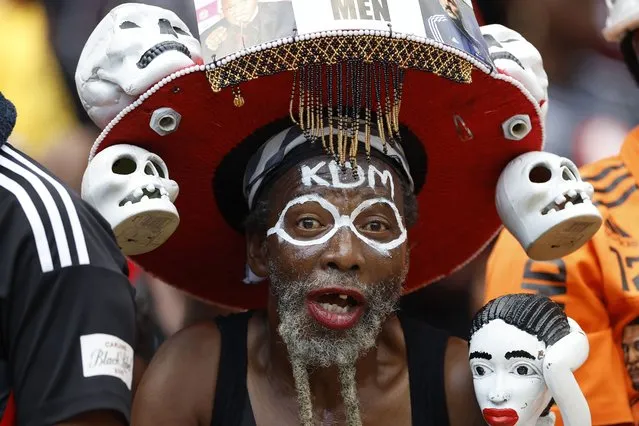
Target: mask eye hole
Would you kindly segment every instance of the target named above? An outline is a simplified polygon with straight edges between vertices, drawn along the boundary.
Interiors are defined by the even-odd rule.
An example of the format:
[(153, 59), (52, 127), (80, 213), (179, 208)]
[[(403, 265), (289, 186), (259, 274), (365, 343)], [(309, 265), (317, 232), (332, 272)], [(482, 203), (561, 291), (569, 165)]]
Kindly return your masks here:
[(566, 181), (572, 181), (576, 180), (576, 179), (572, 173), (568, 168), (563, 168), (562, 173), (562, 178)]
[(190, 36), (190, 34), (186, 31), (178, 27), (174, 26), (173, 28), (176, 33), (185, 36)]
[(125, 21), (121, 23), (120, 26), (121, 29), (125, 29), (140, 28), (140, 26), (130, 21)]
[(534, 166), (529, 173), (529, 178), (531, 182), (536, 183), (546, 183), (551, 179), (552, 175), (552, 171), (544, 164), (539, 164)]
[(163, 166), (162, 165), (155, 161), (151, 161), (157, 172), (160, 178), (166, 178), (166, 173)]
[(562, 175), (563, 180), (568, 181), (578, 181), (579, 172), (574, 165), (567, 161), (563, 161), (561, 165)]
[(127, 157), (123, 157), (118, 159), (113, 163), (112, 168), (112, 172), (116, 174), (123, 175), (127, 175), (131, 174), (135, 172), (137, 168), (137, 163), (131, 158)]

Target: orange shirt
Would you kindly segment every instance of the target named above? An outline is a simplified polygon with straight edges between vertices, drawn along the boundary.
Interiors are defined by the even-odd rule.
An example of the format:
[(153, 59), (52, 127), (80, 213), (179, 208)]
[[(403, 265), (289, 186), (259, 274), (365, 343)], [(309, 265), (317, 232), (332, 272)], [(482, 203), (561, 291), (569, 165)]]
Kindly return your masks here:
[[(595, 189), (594, 200), (604, 219), (602, 227), (589, 243), (567, 257), (547, 262), (531, 261), (511, 234), (506, 231), (501, 233), (488, 262), (486, 277), (486, 302), (502, 294), (525, 292), (545, 294), (564, 306), (566, 314), (578, 322), (589, 337), (590, 351), (588, 360), (576, 373), (576, 377), (588, 401), (592, 415), (593, 425), (634, 424), (630, 401), (635, 400), (639, 395), (634, 389), (626, 369), (622, 347), (622, 337), (624, 326), (639, 316), (639, 190), (639, 126), (627, 137), (619, 156), (599, 161), (581, 169), (582, 178), (592, 183)], [(558, 425), (562, 423), (557, 409)]]

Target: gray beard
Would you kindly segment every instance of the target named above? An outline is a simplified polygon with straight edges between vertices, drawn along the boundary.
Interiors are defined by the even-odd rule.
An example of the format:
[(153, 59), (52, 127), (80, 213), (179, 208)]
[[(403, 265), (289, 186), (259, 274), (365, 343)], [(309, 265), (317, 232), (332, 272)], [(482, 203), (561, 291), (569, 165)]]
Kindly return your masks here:
[[(397, 309), (405, 274), (389, 281), (367, 286), (361, 283), (354, 274), (345, 274), (333, 270), (317, 272), (304, 281), (289, 281), (282, 278), (275, 262), (269, 261), (269, 278), (271, 285), (271, 291), (278, 301), (277, 309), (280, 322), (278, 330), (287, 347), (293, 371), (297, 395), (300, 425), (305, 426), (313, 426), (314, 420), (308, 367), (327, 367), (331, 365), (338, 365), (341, 393), (344, 404), (344, 413), (347, 426), (361, 426), (361, 422), (356, 380), (356, 361), (375, 345), (383, 323)], [(310, 291), (328, 287), (333, 287), (336, 283), (361, 292), (367, 302), (367, 308), (356, 325), (347, 330), (331, 330), (323, 327), (307, 314), (306, 299)]]
[[(345, 365), (352, 364), (374, 346), (383, 324), (397, 308), (405, 276), (399, 276), (392, 280), (371, 285), (361, 284), (356, 275), (331, 270), (317, 272), (304, 281), (289, 281), (282, 278), (274, 261), (269, 263), (271, 291), (278, 301), (277, 308), (280, 323), (278, 331), (287, 347), (290, 358), (309, 366), (318, 367), (327, 367), (331, 365)], [(355, 326), (346, 330), (331, 330), (321, 326), (307, 313), (306, 300), (310, 291), (336, 286), (335, 284), (360, 291), (367, 302), (366, 309)]]

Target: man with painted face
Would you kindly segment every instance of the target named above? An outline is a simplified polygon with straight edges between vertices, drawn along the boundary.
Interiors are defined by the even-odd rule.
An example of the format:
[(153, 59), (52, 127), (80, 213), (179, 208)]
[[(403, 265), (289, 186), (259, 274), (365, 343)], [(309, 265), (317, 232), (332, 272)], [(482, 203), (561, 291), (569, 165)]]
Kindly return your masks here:
[[(575, 375), (588, 401), (592, 414), (593, 425), (639, 424), (639, 391), (635, 388), (624, 363), (625, 330), (639, 315), (639, 223), (636, 219), (639, 211), (639, 128), (635, 128), (627, 137), (618, 156), (607, 158), (581, 168), (581, 176), (594, 186), (593, 202), (599, 209), (604, 219), (604, 225), (589, 243), (568, 256), (550, 261), (534, 261), (528, 258), (510, 233), (504, 231), (497, 241), (487, 267), (485, 301), (501, 295), (522, 291), (546, 295), (564, 306), (566, 313), (580, 324), (588, 336), (591, 350), (588, 360)], [(639, 43), (639, 0), (608, 0), (608, 20), (603, 32), (606, 40), (618, 43), (629, 70), (639, 84)]]
[[(402, 0), (401, 14), (379, 2), (359, 20), (342, 20), (339, 2), (294, 2), (295, 31), (288, 37), (249, 47), (208, 65), (197, 64), (171, 73), (118, 113), (94, 145), (88, 169), (118, 162), (110, 147), (126, 156), (143, 149), (165, 160), (168, 175), (180, 185), (179, 228), (159, 248), (134, 258), (142, 267), (175, 286), (219, 305), (247, 310), (241, 314), (189, 327), (170, 338), (156, 354), (137, 392), (132, 423), (139, 425), (310, 425), (314, 424), (446, 426), (483, 424), (474, 396), (466, 343), (395, 312), (399, 297), (448, 275), (477, 255), (501, 227), (494, 200), (495, 187), (504, 165), (525, 152), (541, 149), (543, 137), (540, 104), (521, 83), (470, 53), (415, 34), (424, 19), (419, 0)], [(116, 184), (112, 173), (86, 173), (83, 186)], [(136, 226), (151, 226), (164, 218), (150, 207)], [(165, 114), (180, 118), (169, 131), (156, 131)], [(101, 38), (119, 21), (98, 26), (92, 37)], [(96, 206), (107, 214), (118, 209), (117, 203)], [(86, 107), (92, 107), (96, 100), (80, 89)], [(114, 198), (131, 201), (128, 191), (114, 192)], [(416, 221), (417, 204), (426, 218)], [(392, 28), (379, 21), (390, 17)], [(430, 0), (428, 11), (440, 4)], [(468, 205), (450, 209), (461, 200)]]
[[(169, 345), (161, 349), (145, 380), (134, 410), (135, 425), (182, 424), (247, 425), (253, 424), (312, 425), (318, 420), (332, 424), (482, 425), (482, 420), (473, 395), (471, 377), (467, 365), (467, 344), (423, 324), (411, 321), (395, 313), (408, 267), (407, 230), (417, 219), (417, 206), (407, 162), (400, 147), (387, 147), (384, 155), (380, 139), (373, 136), (370, 161), (360, 153), (355, 172), (350, 162), (344, 170), (317, 145), (303, 143), (307, 138), (296, 128), (289, 128), (271, 138), (253, 157), (245, 174), (245, 196), (252, 210), (245, 221), (249, 266), (257, 276), (268, 277), (271, 285), (267, 311), (249, 313), (193, 327), (178, 334)], [(178, 388), (184, 389), (182, 402), (168, 406), (164, 400)], [(200, 350), (183, 352), (194, 344)]]

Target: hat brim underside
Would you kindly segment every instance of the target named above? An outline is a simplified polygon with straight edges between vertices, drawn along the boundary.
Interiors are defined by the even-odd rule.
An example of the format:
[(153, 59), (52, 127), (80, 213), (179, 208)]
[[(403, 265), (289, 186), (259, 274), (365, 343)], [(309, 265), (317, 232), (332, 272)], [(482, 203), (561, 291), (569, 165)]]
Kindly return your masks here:
[[(234, 106), (234, 90), (222, 84), (211, 90), (211, 72), (196, 71), (165, 82), (133, 109), (121, 115), (99, 139), (95, 152), (118, 143), (135, 144), (162, 157), (168, 166), (170, 177), (178, 182), (181, 191), (176, 202), (181, 224), (166, 243), (154, 251), (133, 258), (145, 269), (169, 283), (196, 296), (220, 305), (243, 309), (264, 308), (267, 300), (267, 284), (244, 284), (246, 256), (244, 236), (226, 222), (217, 202), (211, 184), (222, 160), (257, 130), (288, 116), (294, 72), (288, 71), (244, 79), (240, 86), (244, 104), (240, 107)], [(412, 292), (455, 271), (475, 256), (497, 232), (501, 225), (494, 202), (496, 182), (508, 162), (523, 153), (541, 149), (543, 136), (537, 108), (527, 95), (512, 82), (471, 66), (465, 79), (473, 84), (465, 84), (409, 67), (405, 75), (400, 121), (423, 145), (428, 157), (428, 177), (418, 196), (420, 221), (409, 231), (411, 265), (404, 291)], [(177, 131), (161, 137), (148, 126), (153, 110), (169, 106), (183, 116)], [(533, 130), (521, 140), (505, 140), (501, 124), (517, 114), (529, 115)], [(236, 166), (241, 169), (251, 155), (254, 149), (245, 149)]]

